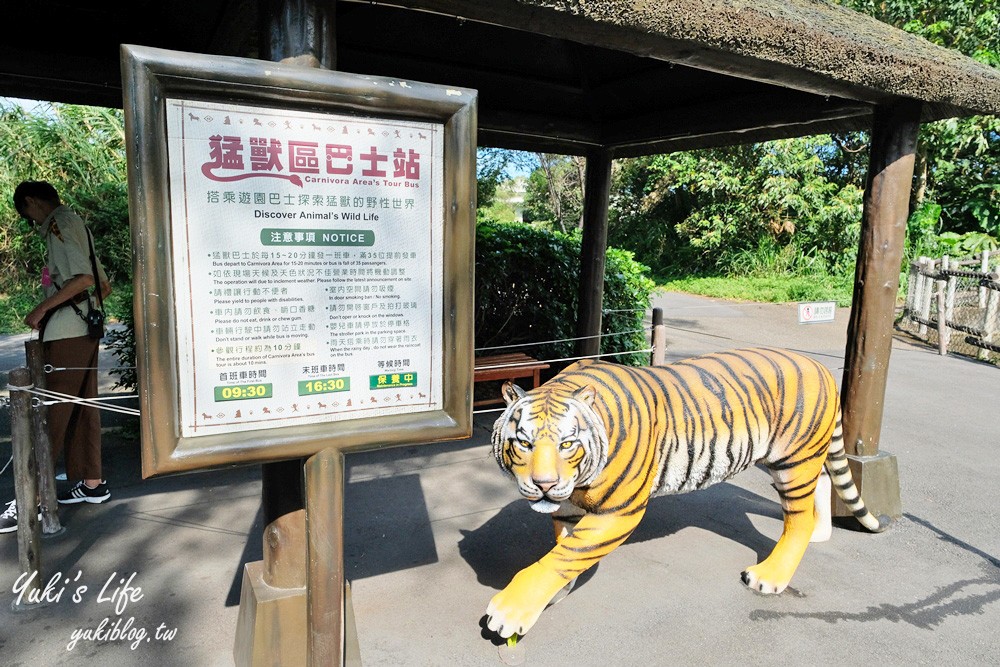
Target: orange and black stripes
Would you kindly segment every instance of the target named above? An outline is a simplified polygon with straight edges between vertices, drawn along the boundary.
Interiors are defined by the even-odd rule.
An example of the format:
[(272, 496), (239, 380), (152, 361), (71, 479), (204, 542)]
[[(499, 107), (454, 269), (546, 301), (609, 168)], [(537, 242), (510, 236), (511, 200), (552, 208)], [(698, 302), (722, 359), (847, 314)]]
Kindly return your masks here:
[[(625, 541), (638, 525), (651, 496), (696, 490), (724, 480), (757, 463), (770, 471), (785, 515), (784, 533), (769, 558), (743, 572), (744, 583), (762, 593), (777, 593), (784, 589), (798, 564), (813, 531), (815, 490), (824, 463), (840, 497), (864, 526), (877, 532), (887, 525), (869, 514), (854, 484), (843, 448), (838, 391), (833, 377), (823, 365), (801, 354), (769, 347), (712, 353), (660, 367), (630, 367), (595, 361), (578, 362), (541, 387), (526, 393), (508, 383), (503, 390), (508, 406), (493, 428), (494, 456), (502, 469), (516, 479), (519, 491), (537, 511), (553, 513), (558, 539), (552, 551), (521, 574), (491, 602), (488, 614), (504, 627), (528, 628), (541, 609), (518, 608), (551, 599), (556, 582), (570, 581)], [(571, 508), (586, 512), (581, 519)]]

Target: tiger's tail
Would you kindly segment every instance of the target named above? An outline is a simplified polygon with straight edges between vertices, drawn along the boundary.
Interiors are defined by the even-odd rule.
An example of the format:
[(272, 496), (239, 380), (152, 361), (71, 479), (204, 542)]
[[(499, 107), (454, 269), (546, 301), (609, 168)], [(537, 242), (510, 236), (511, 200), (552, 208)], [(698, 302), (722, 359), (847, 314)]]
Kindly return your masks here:
[(891, 518), (885, 515), (874, 516), (865, 505), (855, 484), (848, 462), (843, 440), (842, 422), (838, 410), (838, 418), (825, 465), (830, 476), (832, 485), (837, 494), (856, 519), (868, 530), (875, 533), (882, 532), (888, 528), (891, 522)]

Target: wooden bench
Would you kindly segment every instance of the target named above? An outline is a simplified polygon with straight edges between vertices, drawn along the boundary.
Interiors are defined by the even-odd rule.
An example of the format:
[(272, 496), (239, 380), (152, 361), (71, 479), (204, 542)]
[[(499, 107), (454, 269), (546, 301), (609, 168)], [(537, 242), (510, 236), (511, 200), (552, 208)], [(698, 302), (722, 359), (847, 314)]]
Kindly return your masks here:
[[(480, 357), (476, 357), (474, 361), (474, 383), (503, 380), (513, 380), (523, 378), (531, 378), (533, 383), (532, 389), (540, 385), (540, 371), (549, 368), (549, 364), (535, 359), (523, 353), (510, 353), (499, 355)], [(502, 397), (474, 401), (473, 407), (496, 404), (505, 402)]]

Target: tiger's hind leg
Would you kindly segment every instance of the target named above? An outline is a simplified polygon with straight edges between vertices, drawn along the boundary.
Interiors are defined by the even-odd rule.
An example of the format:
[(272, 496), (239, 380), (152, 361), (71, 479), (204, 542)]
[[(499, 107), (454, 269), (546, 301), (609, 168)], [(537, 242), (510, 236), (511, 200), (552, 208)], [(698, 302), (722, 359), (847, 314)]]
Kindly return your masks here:
[(798, 566), (813, 535), (816, 524), (815, 505), (815, 490), (823, 461), (820, 457), (799, 463), (790, 469), (769, 468), (776, 488), (779, 493), (784, 516), (784, 526), (783, 533), (769, 556), (758, 564), (747, 568), (742, 574), (742, 582), (754, 591), (765, 594), (779, 594), (786, 588)]
[(810, 542), (814, 543), (828, 541), (832, 535), (832, 485), (830, 477), (824, 467), (818, 480), (814, 497), (816, 524)]

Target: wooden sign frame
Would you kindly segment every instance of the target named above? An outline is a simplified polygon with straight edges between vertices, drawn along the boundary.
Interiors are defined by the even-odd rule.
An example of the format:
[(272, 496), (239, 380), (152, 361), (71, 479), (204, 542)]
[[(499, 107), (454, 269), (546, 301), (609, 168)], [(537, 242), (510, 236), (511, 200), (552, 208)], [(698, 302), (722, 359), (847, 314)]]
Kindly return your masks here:
[[(344, 452), (463, 438), (471, 436), (473, 333), (476, 115), (478, 94), (472, 90), (308, 68), (249, 59), (191, 54), (130, 45), (121, 46), (135, 289), (134, 306), (141, 423), (143, 477), (304, 457), (331, 448)], [(218, 110), (254, 108), (286, 112), (289, 117), (337, 121), (345, 134), (366, 123), (374, 128), (427, 127), (440, 131), (439, 207), (430, 217), (440, 219), (440, 255), (428, 300), (438, 304), (433, 316), (434, 346), (424, 339), (415, 344), (421, 354), (433, 355), (436, 371), (434, 396), (406, 413), (394, 413), (388, 403), (371, 417), (362, 412), (326, 417), (318, 415), (258, 425), (249, 430), (212, 429), (211, 414), (203, 413), (202, 434), (187, 405), (191, 380), (185, 369), (201, 370), (188, 349), (190, 334), (177, 328), (186, 315), (178, 310), (190, 295), (178, 293), (180, 262), (171, 252), (177, 245), (175, 221), (181, 218), (193, 226), (203, 224), (179, 207), (190, 204), (177, 198), (176, 155), (169, 150), (168, 125), (176, 101)], [(313, 347), (332, 344), (327, 331), (309, 332)], [(200, 321), (189, 327), (198, 341), (215, 330)], [(241, 385), (221, 387), (227, 399), (243, 397)], [(420, 225), (428, 222), (416, 215), (405, 224)], [(385, 387), (409, 386), (393, 377)], [(422, 308), (424, 299), (412, 298), (415, 309)], [(231, 410), (242, 418), (253, 410)]]

